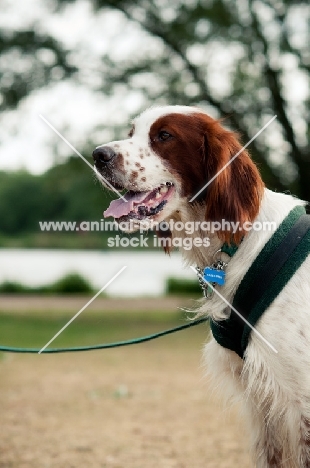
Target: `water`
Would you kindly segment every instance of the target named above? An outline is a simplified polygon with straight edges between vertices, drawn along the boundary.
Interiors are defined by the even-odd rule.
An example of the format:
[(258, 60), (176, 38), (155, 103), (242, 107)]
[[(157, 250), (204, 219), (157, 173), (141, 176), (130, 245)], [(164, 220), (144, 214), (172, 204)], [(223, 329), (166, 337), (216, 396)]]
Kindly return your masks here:
[(177, 252), (172, 253), (170, 257), (160, 251), (156, 252), (112, 251), (61, 250), (21, 249), (0, 249), (0, 283), (7, 281), (14, 281), (30, 286), (38, 286), (51, 283), (71, 272), (79, 273), (89, 281), (95, 289), (101, 289), (124, 265), (128, 266), (107, 288), (106, 293), (112, 296), (157, 296), (165, 292), (166, 279), (171, 276), (176, 277), (194, 279), (195, 276), (190, 268), (184, 268), (181, 259), (181, 255)]

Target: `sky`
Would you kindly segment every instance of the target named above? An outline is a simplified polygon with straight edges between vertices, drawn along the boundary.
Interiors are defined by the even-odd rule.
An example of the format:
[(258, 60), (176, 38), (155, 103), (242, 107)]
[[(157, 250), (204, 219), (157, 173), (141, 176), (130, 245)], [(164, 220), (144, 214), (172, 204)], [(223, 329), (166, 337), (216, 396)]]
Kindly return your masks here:
[[(137, 91), (129, 93), (126, 87), (118, 87), (117, 92), (114, 96), (107, 96), (91, 91), (92, 86), (99, 78), (94, 65), (105, 52), (113, 50), (113, 58), (118, 61), (127, 56), (146, 53), (159, 54), (162, 46), (160, 42), (147, 36), (136, 24), (128, 22), (121, 13), (115, 11), (93, 12), (90, 3), (86, 0), (79, 0), (67, 6), (59, 12), (54, 12), (54, 4), (52, 0), (24, 0), (18, 3), (14, 0), (1, 0), (0, 27), (11, 29), (22, 29), (33, 26), (39, 31), (50, 33), (67, 47), (77, 52), (75, 57), (87, 72), (79, 85), (70, 80), (64, 80), (33, 93), (22, 102), (17, 110), (6, 112), (0, 117), (0, 170), (15, 170), (23, 168), (35, 174), (40, 174), (57, 162), (64, 160), (72, 151), (46, 124), (38, 115), (42, 114), (78, 151), (83, 152), (83, 146), (90, 137), (97, 145), (110, 141), (113, 135), (110, 129), (111, 124), (121, 124), (129, 128), (128, 115), (134, 115), (143, 105), (143, 95)], [(290, 111), (293, 116), (293, 124), (298, 137), (302, 139), (305, 132), (304, 123), (300, 116), (299, 106), (308, 90), (306, 81), (301, 73), (292, 73), (296, 66), (293, 56), (288, 56), (285, 63), (286, 75), (283, 85), (286, 94), (294, 104)], [(229, 82), (223, 78), (222, 70), (233, 66), (231, 51), (214, 48), (211, 52), (217, 59), (212, 62), (203, 47), (196, 46), (189, 50), (191, 61), (209, 60), (209, 70), (213, 85), (223, 92), (229, 87)], [(275, 148), (274, 153), (281, 159), (286, 150), (275, 136), (275, 132), (270, 131), (266, 136), (268, 143)], [(46, 51), (41, 60), (54, 60)], [(298, 14), (295, 23), (300, 25)]]

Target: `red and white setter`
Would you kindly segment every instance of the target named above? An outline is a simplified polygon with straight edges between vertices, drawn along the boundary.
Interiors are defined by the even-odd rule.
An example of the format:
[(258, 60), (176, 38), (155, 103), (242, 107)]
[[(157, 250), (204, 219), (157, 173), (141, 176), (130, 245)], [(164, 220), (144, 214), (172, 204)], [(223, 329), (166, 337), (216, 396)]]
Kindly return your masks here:
[[(226, 220), (239, 223), (239, 229), (234, 233), (225, 229), (209, 234), (210, 247), (193, 243), (192, 249), (181, 249), (185, 262), (202, 268), (213, 263), (214, 254), (226, 242), (233, 242), (240, 247), (228, 263), (226, 271), (226, 283), (219, 290), (230, 304), (241, 280), (272, 234), (270, 231), (242, 229), (246, 223), (273, 221), (277, 227), (294, 207), (305, 203), (289, 195), (273, 192), (265, 188), (257, 168), (245, 149), (224, 171), (219, 172), (242, 147), (236, 134), (224, 128), (219, 121), (212, 118), (198, 108), (181, 106), (151, 107), (135, 119), (127, 139), (107, 143), (96, 148), (93, 154), (96, 171), (118, 190), (127, 189), (125, 200), (121, 198), (112, 202), (104, 215), (114, 217), (118, 222), (131, 220), (130, 230), (136, 230), (146, 221), (195, 222), (197, 227), (190, 236), (195, 239), (206, 235), (199, 227), (201, 222)], [(276, 355), (256, 334), (252, 333), (243, 360), (234, 352), (221, 346), (212, 338), (205, 347), (204, 356), (209, 375), (216, 386), (228, 399), (241, 402), (249, 427), (253, 455), (257, 468), (278, 467), (285, 468), (310, 467), (310, 282), (310, 257), (308, 257), (258, 322), (256, 328), (277, 350)], [(211, 300), (204, 300), (199, 311), (217, 321), (227, 319), (227, 305), (215, 294)], [(220, 173), (194, 201), (189, 200), (218, 173)], [(177, 230), (169, 235), (189, 237), (188, 233)]]

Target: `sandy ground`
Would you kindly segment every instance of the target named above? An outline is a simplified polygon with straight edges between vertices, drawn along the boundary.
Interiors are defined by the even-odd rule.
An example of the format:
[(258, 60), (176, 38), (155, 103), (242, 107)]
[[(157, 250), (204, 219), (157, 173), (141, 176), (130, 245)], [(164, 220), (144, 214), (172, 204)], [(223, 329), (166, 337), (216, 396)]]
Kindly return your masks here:
[[(246, 436), (234, 412), (229, 416), (211, 394), (201, 366), (201, 349), (206, 338), (206, 330), (198, 327), (159, 340), (126, 348), (64, 355), (23, 355), (0, 353), (0, 468), (219, 468), (253, 468), (247, 453)], [(16, 298), (5, 305), (1, 299), (1, 307), (18, 311), (33, 309), (36, 301), (39, 309), (39, 297), (28, 303), (20, 298)], [(174, 309), (176, 305), (176, 298), (164, 303), (152, 301), (155, 311), (158, 307)], [(120, 310), (124, 304), (110, 302), (106, 306)], [(144, 301), (130, 302), (133, 307), (145, 307)], [(79, 304), (72, 299), (73, 310)]]

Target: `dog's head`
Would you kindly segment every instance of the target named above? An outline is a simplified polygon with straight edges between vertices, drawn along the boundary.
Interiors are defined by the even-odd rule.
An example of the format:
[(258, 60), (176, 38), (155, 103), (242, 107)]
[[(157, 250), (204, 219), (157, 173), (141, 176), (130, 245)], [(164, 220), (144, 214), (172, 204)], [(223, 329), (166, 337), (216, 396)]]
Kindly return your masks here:
[[(113, 217), (119, 222), (133, 220), (130, 230), (135, 230), (147, 220), (159, 223), (172, 217), (187, 204), (204, 206), (205, 220), (236, 222), (243, 223), (253, 221), (258, 212), (263, 189), (263, 183), (256, 167), (245, 150), (243, 150), (235, 134), (223, 128), (219, 121), (213, 119), (198, 108), (182, 106), (166, 106), (149, 108), (134, 120), (127, 139), (108, 143), (97, 147), (93, 153), (96, 171), (118, 191), (126, 189), (125, 200), (121, 198), (112, 202), (104, 214)], [(231, 232), (222, 231), (218, 233), (220, 238), (229, 242), (238, 242), (245, 233), (240, 229), (232, 239)], [(189, 201), (205, 186), (207, 187), (191, 202)], [(231, 159), (238, 154), (231, 163)]]

